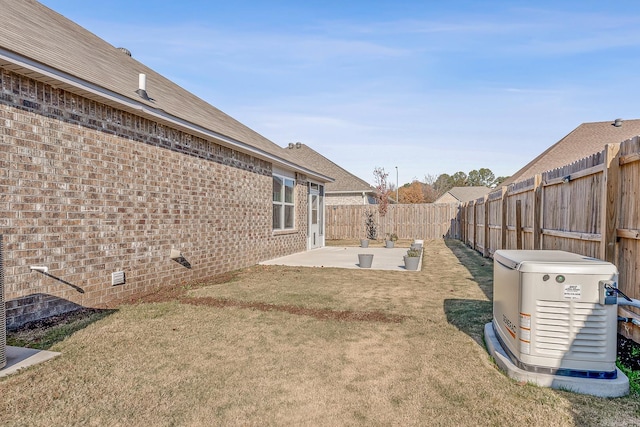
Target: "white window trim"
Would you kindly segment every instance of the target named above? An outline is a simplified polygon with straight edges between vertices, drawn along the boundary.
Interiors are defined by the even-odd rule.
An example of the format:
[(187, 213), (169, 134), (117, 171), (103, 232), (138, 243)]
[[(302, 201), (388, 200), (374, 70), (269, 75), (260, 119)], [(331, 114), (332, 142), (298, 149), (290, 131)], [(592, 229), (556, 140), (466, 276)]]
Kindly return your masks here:
[[(279, 202), (272, 200), (272, 206), (277, 204), (282, 207), (280, 215), (281, 215), (279, 223), (283, 226), (280, 228), (272, 228), (274, 232), (289, 231), (295, 230), (297, 221), (295, 204), (296, 200), (296, 180), (288, 174), (273, 173), (271, 178), (278, 178), (282, 180), (281, 199)], [(285, 227), (285, 213), (286, 207), (291, 207), (293, 212), (293, 223), (291, 227)], [(292, 192), (293, 202), (285, 202), (286, 187), (287, 181), (292, 182)]]

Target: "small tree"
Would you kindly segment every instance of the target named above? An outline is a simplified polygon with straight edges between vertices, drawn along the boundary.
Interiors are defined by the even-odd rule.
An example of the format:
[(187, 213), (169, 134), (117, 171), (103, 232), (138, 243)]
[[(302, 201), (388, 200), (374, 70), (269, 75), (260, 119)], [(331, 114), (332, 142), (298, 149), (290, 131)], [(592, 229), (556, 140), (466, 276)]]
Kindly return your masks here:
[(448, 174), (444, 173), (444, 174), (439, 175), (433, 184), (433, 187), (436, 191), (438, 197), (444, 194), (448, 191), (453, 187), (453, 181), (452, 177)]
[(367, 209), (364, 214), (365, 218), (365, 226), (366, 238), (372, 240), (377, 240), (377, 226), (375, 222), (375, 215), (373, 211)]
[(388, 210), (389, 200), (389, 189), (387, 181), (388, 175), (383, 168), (377, 166), (374, 170), (374, 175), (376, 187), (375, 197), (378, 205), (378, 210), (381, 217), (385, 216)]
[(399, 202), (406, 204), (417, 204), (424, 203), (423, 187), (427, 185), (415, 180), (410, 184), (406, 184), (400, 188), (399, 195)]
[(467, 174), (461, 171), (457, 172), (451, 176), (452, 182), (452, 187), (461, 187), (468, 186), (468, 179)]
[(494, 182), (492, 188), (500, 187), (503, 182), (509, 178), (509, 176), (499, 176), (501, 177), (497, 177)]
[(437, 189), (435, 188), (435, 184), (437, 179), (436, 175), (426, 174), (424, 178), (424, 184), (423, 191), (424, 203), (433, 203), (439, 196)]
[(487, 168), (481, 168), (478, 170), (473, 170), (469, 172), (468, 177), (468, 186), (483, 186), (490, 187), (494, 185), (495, 181), (495, 176), (491, 170)]

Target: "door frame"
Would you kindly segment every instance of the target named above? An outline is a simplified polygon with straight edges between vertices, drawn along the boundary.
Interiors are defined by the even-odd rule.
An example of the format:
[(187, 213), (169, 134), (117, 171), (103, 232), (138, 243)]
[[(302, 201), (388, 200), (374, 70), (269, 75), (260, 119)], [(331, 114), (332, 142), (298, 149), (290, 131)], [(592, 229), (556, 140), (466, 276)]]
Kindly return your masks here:
[[(308, 206), (307, 243), (307, 249), (309, 250), (326, 246), (325, 245), (325, 217), (324, 212), (325, 206), (324, 185), (309, 180), (308, 185), (308, 198), (307, 202)], [(316, 198), (316, 210), (314, 218), (314, 197)], [(314, 219), (317, 220), (315, 224), (313, 223)]]

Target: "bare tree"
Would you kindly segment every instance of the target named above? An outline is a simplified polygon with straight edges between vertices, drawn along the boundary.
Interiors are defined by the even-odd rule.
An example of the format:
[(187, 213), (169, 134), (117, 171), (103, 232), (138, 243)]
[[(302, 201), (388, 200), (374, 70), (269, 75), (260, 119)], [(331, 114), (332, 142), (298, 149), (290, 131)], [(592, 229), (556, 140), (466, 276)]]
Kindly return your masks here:
[(374, 169), (375, 189), (375, 196), (378, 206), (378, 210), (381, 217), (385, 216), (388, 210), (389, 200), (389, 194), (390, 190), (387, 181), (388, 175), (382, 167), (377, 167)]

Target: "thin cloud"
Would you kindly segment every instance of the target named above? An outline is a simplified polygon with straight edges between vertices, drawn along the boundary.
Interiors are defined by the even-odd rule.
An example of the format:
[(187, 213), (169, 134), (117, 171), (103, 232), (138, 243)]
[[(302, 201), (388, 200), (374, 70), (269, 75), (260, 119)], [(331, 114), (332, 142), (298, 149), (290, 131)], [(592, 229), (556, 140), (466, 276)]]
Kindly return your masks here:
[(211, 28), (197, 24), (182, 24), (174, 26), (126, 25), (116, 25), (105, 22), (99, 32), (102, 37), (113, 44), (153, 47), (154, 51), (181, 57), (196, 55), (206, 59), (206, 55), (242, 57), (252, 55), (289, 58), (289, 61), (300, 60), (326, 60), (337, 57), (382, 58), (407, 56), (412, 52), (408, 49), (368, 40), (347, 37), (341, 38), (320, 34), (300, 34), (288, 32), (269, 31), (261, 32), (236, 32), (227, 28)]
[[(248, 18), (233, 2), (226, 5), (224, 18), (202, 3), (197, 14), (189, 13), (188, 0), (180, 17), (167, 16), (166, 7), (156, 6), (148, 19), (125, 25), (119, 13), (90, 12), (102, 21), (85, 17), (82, 25), (114, 45), (130, 48), (134, 57), (280, 145), (301, 140), (355, 174), (370, 181), (375, 165), (400, 168), (401, 181), (434, 173), (450, 173), (488, 167), (497, 175), (510, 175), (582, 122), (637, 117), (638, 84), (635, 74), (640, 57), (640, 28), (637, 24), (638, 6), (628, 1), (614, 7), (596, 2), (536, 2), (534, 7), (513, 7), (514, 2), (468, 2), (466, 9), (456, 2), (411, 2), (415, 14), (404, 13), (402, 7), (369, 3), (365, 13), (344, 5), (325, 4), (315, 9), (309, 3), (257, 5)], [(284, 21), (275, 13), (292, 6), (297, 18)]]

